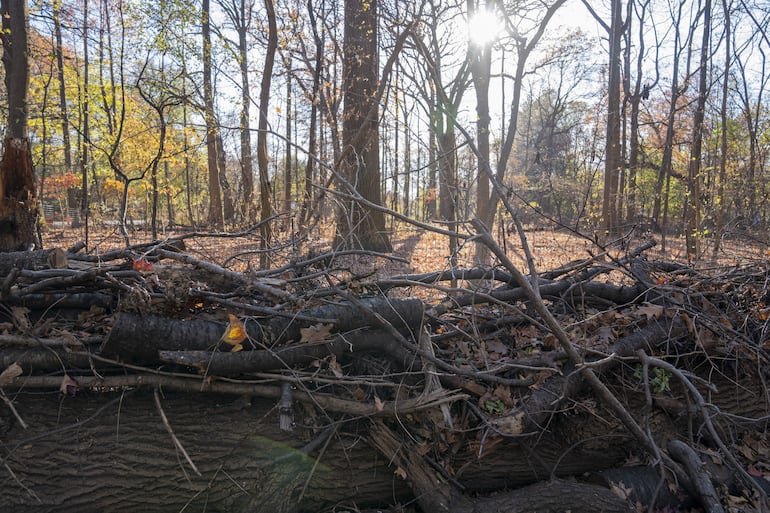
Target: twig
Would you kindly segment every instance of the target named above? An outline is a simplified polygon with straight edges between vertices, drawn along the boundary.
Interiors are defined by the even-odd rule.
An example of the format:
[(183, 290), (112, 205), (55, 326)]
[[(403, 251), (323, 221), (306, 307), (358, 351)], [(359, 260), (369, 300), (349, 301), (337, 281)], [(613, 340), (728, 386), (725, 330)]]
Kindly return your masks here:
[(2, 388), (0, 388), (0, 398), (3, 400), (14, 415), (23, 429), (28, 429), (28, 425), (26, 423), (20, 415), (13, 404), (13, 403), (6, 395)]
[(192, 469), (198, 476), (203, 476), (200, 472), (181, 443), (176, 436), (166, 416), (161, 404), (157, 386), (154, 390), (154, 397), (156, 406), (162, 421), (173, 441), (175, 446), (182, 454)]

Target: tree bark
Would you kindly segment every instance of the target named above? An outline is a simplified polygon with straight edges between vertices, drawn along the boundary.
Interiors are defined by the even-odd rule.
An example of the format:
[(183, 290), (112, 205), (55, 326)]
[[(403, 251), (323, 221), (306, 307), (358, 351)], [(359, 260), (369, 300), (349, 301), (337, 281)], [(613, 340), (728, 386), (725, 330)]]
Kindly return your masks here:
[(41, 245), (37, 235), (38, 206), (28, 138), (5, 138), (5, 152), (0, 167), (0, 252), (28, 250)]
[[(174, 511), (243, 513), (254, 511), (330, 511), (335, 504), (355, 502), (359, 507), (375, 507), (413, 499), (405, 480), (393, 474), (394, 468), (361, 439), (367, 429), (354, 421), (341, 424), (335, 432), (325, 419), (308, 409), (296, 409), (294, 433), (281, 432), (278, 427), (278, 411), (273, 400), (164, 391), (159, 400), (169, 425), (165, 427), (152, 394), (142, 391), (104, 393), (80, 390), (74, 398), (23, 392), (14, 395), (17, 413), (31, 427), (24, 431), (5, 408), (0, 409), (0, 437), (2, 441), (4, 482), (0, 500), (0, 510), (17, 512), (86, 513), (99, 511), (152, 513)], [(462, 444), (453, 464), (461, 471), (457, 478), (470, 493), (489, 491), (504, 486), (519, 487), (549, 476), (552, 471), (561, 477), (611, 467), (622, 461), (628, 448), (619, 443), (607, 448), (580, 444), (566, 451), (577, 440), (556, 426), (551, 434), (545, 434), (535, 444), (497, 438), (486, 443), (496, 450), (479, 452), (479, 444), (471, 439)], [(580, 432), (585, 419), (571, 419), (568, 432)], [(198, 470), (198, 476), (181, 452), (182, 447)], [(170, 429), (180, 443), (175, 446)], [(562, 491), (555, 486), (554, 496)]]
[(612, 0), (611, 5), (611, 23), (609, 33), (610, 41), (608, 70), (609, 69), (607, 98), (608, 104), (606, 127), (605, 171), (602, 210), (602, 225), (605, 235), (614, 234), (618, 227), (618, 198), (619, 176), (622, 164), (620, 140), (621, 117), (620, 113), (621, 65), (621, 44), (623, 31), (622, 10), (621, 0)]
[[(377, 104), (377, 92), (379, 83), (378, 54), (378, 37), (377, 0), (361, 2), (357, 0), (345, 0), (343, 93), (344, 97), (343, 132), (343, 148), (351, 148), (341, 166), (341, 176), (364, 198), (378, 205), (382, 204), (379, 149), (379, 120)], [(380, 252), (391, 252), (392, 247), (385, 231), (384, 213), (371, 210), (355, 201), (350, 201), (341, 208), (338, 215), (336, 243), (343, 246), (365, 249)], [(343, 184), (342, 191), (348, 190)]]
[(697, 104), (693, 119), (693, 136), (687, 178), (688, 192), (685, 197), (685, 233), (687, 258), (692, 261), (697, 258), (699, 251), (701, 211), (701, 160), (703, 141), (705, 109), (709, 89), (708, 78), (708, 73), (710, 50), (711, 0), (705, 0), (703, 19), (703, 30), (700, 57), (699, 86)]
[(26, 0), (3, 0), (0, 4), (2, 12), (2, 39), (6, 89), (8, 97), (8, 114), (5, 144), (5, 151), (0, 168), (0, 252), (28, 249), (41, 245), (37, 235), (37, 225), (38, 211), (34, 173), (28, 136), (28, 117), (27, 94), (29, 83), (28, 52), (28, 16)]
[(214, 112), (214, 107), (211, 62), (211, 37), (210, 14), (210, 0), (203, 0), (202, 9), (202, 24), (203, 50), (203, 74), (204, 114), (206, 126), (206, 143), (208, 159), (209, 214), (208, 221), (212, 228), (219, 229), (223, 228), (224, 224), (220, 183), (220, 177), (219, 162), (217, 156), (217, 141), (218, 129)]
[(29, 251), (0, 253), (0, 276), (7, 276), (13, 268), (24, 269), (63, 269), (67, 267), (68, 260), (63, 250), (56, 248), (56, 249)]
[[(251, 343), (261, 347), (298, 341), (302, 338), (302, 329), (327, 322), (332, 325), (329, 329), (335, 333), (342, 333), (378, 324), (371, 312), (375, 312), (386, 322), (402, 333), (419, 330), (422, 319), (423, 310), (421, 301), (417, 299), (397, 300), (374, 298), (370, 300), (362, 300), (360, 307), (350, 303), (333, 304), (311, 309), (299, 316), (292, 314), (286, 317), (275, 315), (263, 321), (245, 323), (246, 332)], [(118, 318), (101, 350), (102, 354), (112, 358), (122, 358), (142, 362), (157, 362), (157, 350), (212, 350), (227, 327), (221, 323), (202, 320), (174, 320), (160, 317), (123, 313)]]
[(264, 0), (264, 3), (268, 21), (268, 43), (266, 52), (260, 92), (260, 110), (258, 124), (257, 157), (259, 172), (260, 194), (260, 233), (261, 237), (260, 248), (263, 252), (260, 256), (260, 268), (266, 268), (268, 263), (266, 250), (269, 245), (272, 234), (272, 229), (268, 218), (273, 214), (272, 197), (272, 190), (269, 178), (267, 144), (267, 135), (268, 123), (267, 119), (270, 97), (270, 88), (274, 61), (278, 43), (277, 38), (277, 24), (273, 0)]

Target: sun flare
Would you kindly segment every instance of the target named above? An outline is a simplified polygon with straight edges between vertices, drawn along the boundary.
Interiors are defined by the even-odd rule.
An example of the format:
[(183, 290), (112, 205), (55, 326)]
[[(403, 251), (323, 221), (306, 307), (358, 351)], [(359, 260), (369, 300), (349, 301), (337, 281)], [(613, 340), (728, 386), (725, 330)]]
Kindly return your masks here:
[(469, 40), (474, 44), (481, 46), (486, 46), (498, 39), (502, 30), (504, 25), (501, 16), (496, 12), (483, 9), (473, 14), (468, 21)]

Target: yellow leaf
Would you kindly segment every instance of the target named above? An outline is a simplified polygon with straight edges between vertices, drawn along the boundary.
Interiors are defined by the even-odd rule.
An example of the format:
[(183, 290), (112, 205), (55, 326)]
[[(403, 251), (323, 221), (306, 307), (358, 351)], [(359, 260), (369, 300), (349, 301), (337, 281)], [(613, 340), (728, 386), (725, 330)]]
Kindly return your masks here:
[(301, 328), (300, 331), (301, 337), (300, 342), (305, 343), (321, 342), (329, 338), (331, 334), (332, 324), (325, 324), (319, 323), (305, 328)]
[(233, 346), (231, 352), (236, 352), (243, 349), (242, 342), (247, 339), (247, 335), (244, 324), (233, 314), (228, 314), (229, 318), (229, 322), (225, 332), (220, 339), (220, 342), (224, 342), (232, 346)]

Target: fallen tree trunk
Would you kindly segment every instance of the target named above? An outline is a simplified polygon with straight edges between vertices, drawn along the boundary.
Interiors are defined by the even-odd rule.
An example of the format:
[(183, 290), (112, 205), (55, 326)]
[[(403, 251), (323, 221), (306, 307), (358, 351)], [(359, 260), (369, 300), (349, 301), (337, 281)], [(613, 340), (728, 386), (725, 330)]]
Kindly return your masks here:
[[(343, 333), (380, 324), (374, 313), (398, 331), (407, 334), (418, 331), (423, 318), (423, 303), (417, 299), (368, 298), (360, 300), (360, 305), (351, 302), (333, 303), (297, 313), (275, 311), (269, 318), (250, 320), (244, 323), (247, 336), (253, 347), (259, 348), (301, 341), (303, 329), (320, 324), (328, 324), (330, 333)], [(101, 349), (101, 354), (110, 358), (119, 358), (134, 362), (153, 363), (158, 362), (158, 351), (163, 350), (209, 351), (215, 348), (226, 327), (224, 323), (194, 319), (176, 320), (168, 318), (127, 313), (121, 313)]]
[(0, 275), (7, 275), (14, 268), (31, 270), (48, 269), (61, 269), (66, 268), (68, 264), (68, 260), (63, 250), (56, 248), (55, 249), (45, 250), (6, 252), (0, 252)]
[[(44, 511), (62, 513), (199, 511), (236, 513), (258, 511), (285, 512), (325, 510), (335, 505), (380, 506), (410, 499), (412, 495), (404, 480), (360, 437), (366, 433), (356, 421), (332, 424), (322, 411), (303, 410), (294, 433), (280, 432), (275, 402), (269, 400), (170, 392), (162, 393), (160, 410), (151, 392), (102, 393), (83, 392), (61, 401), (57, 396), (19, 393), (16, 400), (18, 413), (30, 427), (24, 431), (5, 408), (0, 411), (0, 437), (3, 449), (0, 468), (4, 474), (0, 496), (0, 510), (24, 513)], [(627, 449), (620, 444), (611, 448), (580, 447), (567, 451), (574, 438), (559, 428), (535, 442), (497, 439), (494, 451), (486, 451), (479, 461), (477, 443), (461, 443), (458, 448), (472, 463), (458, 469), (458, 481), (469, 491), (493, 490), (503, 485), (518, 487), (551, 475), (572, 475), (614, 466), (624, 459)], [(161, 408), (169, 424), (165, 426), (160, 414)], [(575, 423), (563, 426), (573, 431)]]

